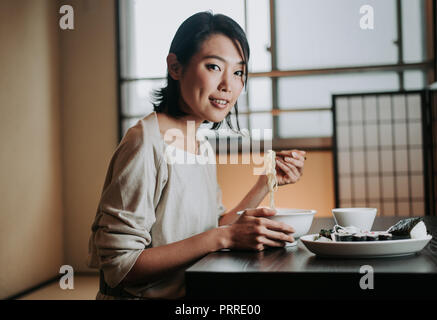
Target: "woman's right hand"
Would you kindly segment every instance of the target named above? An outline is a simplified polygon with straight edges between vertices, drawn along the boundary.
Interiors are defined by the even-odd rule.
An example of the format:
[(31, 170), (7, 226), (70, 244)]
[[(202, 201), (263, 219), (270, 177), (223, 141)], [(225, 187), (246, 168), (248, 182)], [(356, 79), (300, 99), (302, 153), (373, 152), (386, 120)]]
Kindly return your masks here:
[(237, 249), (248, 249), (260, 251), (265, 249), (266, 246), (275, 247), (284, 247), (286, 242), (293, 242), (294, 238), (290, 235), (295, 231), (291, 226), (281, 222), (271, 220), (267, 218), (276, 214), (276, 210), (263, 207), (260, 208), (246, 209), (235, 222), (227, 226), (229, 233), (229, 243), (228, 248)]

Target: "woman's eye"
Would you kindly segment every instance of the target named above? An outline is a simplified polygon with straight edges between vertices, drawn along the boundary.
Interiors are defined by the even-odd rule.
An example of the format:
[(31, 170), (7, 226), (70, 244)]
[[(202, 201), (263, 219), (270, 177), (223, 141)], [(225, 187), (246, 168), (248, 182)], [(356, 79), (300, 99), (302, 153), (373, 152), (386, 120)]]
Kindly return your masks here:
[(242, 71), (239, 71), (235, 72), (236, 75), (240, 77), (243, 77), (244, 76), (244, 72)]
[(208, 64), (207, 67), (209, 70), (220, 71), (220, 69), (217, 65), (213, 64)]

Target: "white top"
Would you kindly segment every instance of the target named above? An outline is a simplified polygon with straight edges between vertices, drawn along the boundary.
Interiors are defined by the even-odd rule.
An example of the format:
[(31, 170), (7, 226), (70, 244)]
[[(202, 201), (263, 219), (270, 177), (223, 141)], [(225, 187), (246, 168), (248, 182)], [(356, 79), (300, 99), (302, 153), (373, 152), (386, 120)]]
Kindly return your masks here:
[[(193, 154), (166, 144), (162, 138), (156, 113), (152, 112), (128, 130), (112, 156), (107, 173), (92, 229), (92, 234), (89, 241), (89, 251), (88, 266), (103, 270), (105, 281), (111, 287), (117, 286), (130, 270), (141, 252), (147, 248), (161, 246), (187, 238), (218, 226), (218, 218), (225, 210), (221, 198), (221, 191), (217, 182), (215, 156), (210, 153), (206, 156)], [(184, 270), (182, 269), (171, 276), (156, 282), (125, 287), (126, 292), (145, 298), (177, 298), (185, 295), (184, 280)], [(206, 140), (201, 142), (200, 151), (212, 150), (211, 145)], [(180, 162), (185, 158), (198, 160), (189, 164)]]

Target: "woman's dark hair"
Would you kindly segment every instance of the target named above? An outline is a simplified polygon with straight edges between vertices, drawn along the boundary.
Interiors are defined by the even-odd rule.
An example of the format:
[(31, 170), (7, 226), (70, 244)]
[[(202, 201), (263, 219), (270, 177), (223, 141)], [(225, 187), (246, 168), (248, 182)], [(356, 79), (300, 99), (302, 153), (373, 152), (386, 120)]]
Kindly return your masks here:
[[(234, 20), (222, 14), (213, 14), (210, 12), (199, 12), (186, 19), (177, 30), (170, 47), (169, 53), (174, 53), (177, 57), (178, 61), (182, 66), (186, 66), (190, 60), (200, 49), (204, 41), (214, 34), (223, 34), (232, 40), (236, 45), (239, 44), (242, 50), (246, 69), (245, 76), (245, 86), (247, 86), (247, 71), (249, 56), (249, 45), (244, 31)], [(179, 102), (179, 85), (177, 80), (174, 80), (167, 72), (167, 86), (153, 92), (154, 111), (161, 113), (165, 113), (173, 117), (178, 118), (188, 115), (180, 109)], [(229, 112), (225, 119), (229, 127), (235, 132), (231, 120), (231, 112)], [(240, 128), (238, 120), (238, 107), (236, 102), (234, 108), (235, 110), (237, 129), (240, 133)], [(223, 121), (212, 124), (211, 129), (215, 130), (221, 127)], [(207, 119), (204, 123), (210, 123)]]

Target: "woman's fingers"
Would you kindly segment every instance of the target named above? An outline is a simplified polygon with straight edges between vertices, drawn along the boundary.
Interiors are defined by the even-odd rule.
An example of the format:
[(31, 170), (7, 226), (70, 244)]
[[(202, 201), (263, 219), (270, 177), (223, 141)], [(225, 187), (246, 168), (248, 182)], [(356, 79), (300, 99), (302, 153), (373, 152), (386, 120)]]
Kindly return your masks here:
[(291, 180), (292, 182), (296, 182), (298, 179), (300, 175), (295, 173), (297, 171), (293, 171), (291, 165), (288, 165), (282, 162), (280, 161), (282, 160), (276, 160), (277, 165), (278, 165)]
[[(287, 224), (269, 219), (268, 220), (268, 216), (272, 216), (276, 214), (276, 210), (264, 207), (254, 209), (246, 209), (245, 212), (246, 215), (256, 219), (251, 221), (260, 227), (264, 227), (271, 230), (278, 231), (286, 233), (291, 233), (295, 232), (294, 228)], [(265, 212), (269, 212), (266, 216)]]
[(282, 158), (284, 159), (284, 160), (287, 164), (291, 164), (295, 166), (295, 167), (302, 168), (304, 167), (304, 161), (295, 159), (296, 158), (287, 157)]
[(285, 241), (292, 242), (294, 241), (294, 237), (288, 234), (281, 232), (275, 231), (265, 228), (264, 232), (263, 230), (263, 235), (271, 240), (276, 241)]
[(258, 235), (267, 237), (271, 240), (278, 241), (284, 241), (293, 242), (294, 238), (290, 234), (295, 232), (294, 228), (284, 223), (279, 222), (265, 218), (258, 218), (258, 224), (260, 225), (257, 229)]
[[(277, 247), (284, 247), (285, 245), (285, 241), (276, 241), (265, 237), (261, 237), (257, 246), (262, 250), (264, 249), (264, 246)], [(261, 243), (261, 247), (260, 245)]]
[(292, 166), (290, 168), (292, 172), (293, 172), (297, 179), (298, 178), (299, 178), (301, 174), (300, 172), (296, 167)]
[(276, 152), (276, 155), (286, 157), (284, 156), (292, 157), (301, 161), (307, 160), (306, 159), (306, 152), (301, 150), (281, 150), (283, 151)]
[[(282, 163), (288, 167), (292, 172), (294, 174), (294, 178), (296, 179), (296, 182), (303, 173), (303, 167), (297, 167), (292, 164), (282, 161)], [(279, 161), (281, 161), (280, 159)]]
[(276, 210), (274, 209), (269, 208), (265, 207), (262, 207), (258, 208), (251, 208), (243, 210), (245, 211), (244, 213), (249, 216), (260, 217), (265, 217), (272, 216), (276, 214)]
[(260, 223), (268, 229), (276, 231), (284, 232), (285, 233), (294, 233), (295, 231), (295, 229), (291, 226), (287, 224), (280, 222), (272, 220), (265, 218), (258, 218), (260, 219)]
[(305, 161), (306, 160), (306, 156), (304, 155), (307, 154), (303, 151), (293, 151), (292, 153), (292, 157), (301, 161)]
[(268, 217), (276, 214), (276, 210), (266, 207), (262, 207), (260, 208), (250, 208), (246, 209), (235, 224), (235, 233), (234, 237), (239, 244), (238, 246), (259, 250), (263, 250), (265, 246), (278, 247), (283, 247), (286, 242), (293, 242), (294, 238), (291, 234), (295, 232), (294, 228), (284, 223), (268, 219)]

